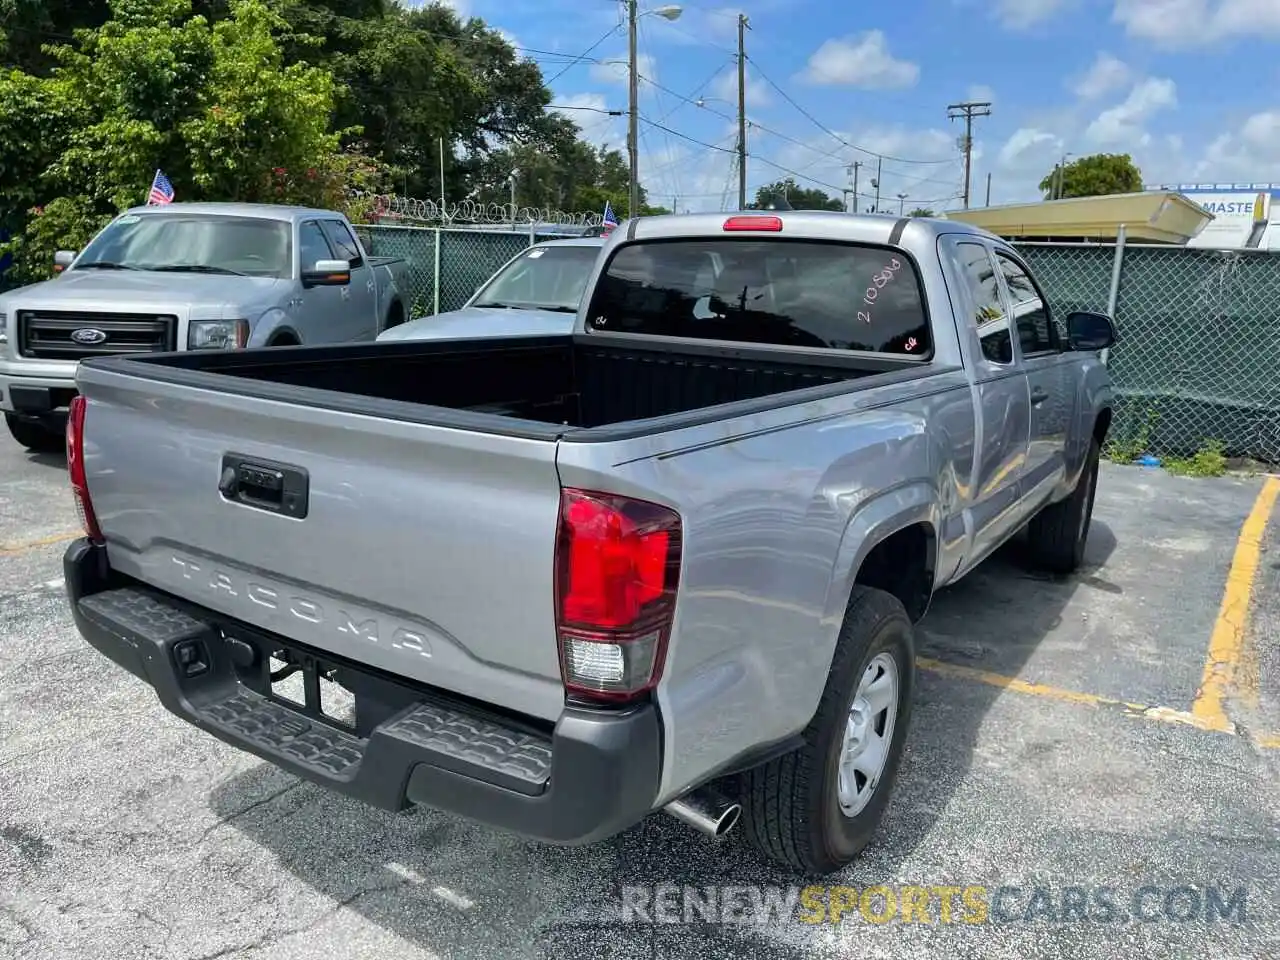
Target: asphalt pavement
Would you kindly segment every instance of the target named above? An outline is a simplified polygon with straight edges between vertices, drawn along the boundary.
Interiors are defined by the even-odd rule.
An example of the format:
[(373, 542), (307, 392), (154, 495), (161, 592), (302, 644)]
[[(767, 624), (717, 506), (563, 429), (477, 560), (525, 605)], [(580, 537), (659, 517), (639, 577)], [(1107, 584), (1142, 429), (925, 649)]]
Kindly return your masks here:
[[(878, 840), (856, 864), (835, 878), (798, 878), (758, 863), (735, 834), (716, 845), (663, 814), (608, 842), (570, 850), (537, 845), (429, 810), (384, 814), (303, 783), (186, 725), (160, 708), (149, 688), (91, 651), (75, 633), (62, 590), (60, 558), (76, 522), (60, 458), (33, 457), (3, 438), (0, 455), (0, 956), (28, 960), (447, 958), (577, 957), (1146, 958), (1208, 955), (1220, 960), (1280, 957), (1280, 549), (1277, 516), (1257, 518), (1265, 478), (1178, 479), (1157, 470), (1103, 464), (1086, 568), (1065, 580), (1028, 574), (1016, 541), (961, 583), (939, 594), (920, 629), (921, 684), (901, 778)], [(1224, 595), (1239, 595), (1243, 562), (1248, 617), (1235, 634), (1223, 629)], [(1260, 532), (1253, 548), (1239, 546), (1250, 516)], [(1226, 677), (1218, 699), (1204, 683), (1210, 675)]]

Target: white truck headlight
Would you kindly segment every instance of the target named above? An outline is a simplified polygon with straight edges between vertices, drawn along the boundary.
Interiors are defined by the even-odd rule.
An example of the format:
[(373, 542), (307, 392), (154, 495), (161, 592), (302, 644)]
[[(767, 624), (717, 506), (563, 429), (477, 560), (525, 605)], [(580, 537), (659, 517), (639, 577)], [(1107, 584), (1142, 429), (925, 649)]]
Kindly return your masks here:
[(241, 349), (247, 344), (249, 330), (247, 320), (241, 319), (194, 321), (189, 324), (188, 350), (221, 349)]

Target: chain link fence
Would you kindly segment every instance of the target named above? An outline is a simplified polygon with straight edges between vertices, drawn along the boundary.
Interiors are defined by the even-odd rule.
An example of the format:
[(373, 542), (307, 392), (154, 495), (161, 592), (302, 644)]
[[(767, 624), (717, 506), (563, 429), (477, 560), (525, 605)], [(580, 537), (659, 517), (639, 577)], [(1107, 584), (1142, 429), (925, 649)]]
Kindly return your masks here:
[[(1017, 245), (1041, 281), (1053, 308), (1060, 316), (1073, 309), (1113, 312), (1119, 339), (1107, 358), (1118, 398), (1112, 437), (1137, 443), (1156, 456), (1189, 456), (1209, 442), (1220, 443), (1226, 456), (1248, 458), (1270, 464), (1280, 463), (1280, 251), (1220, 250), (1142, 245), (1042, 243), (1026, 242)], [(1119, 269), (1113, 297), (1112, 284), (1118, 258)]]
[(364, 224), (356, 228), (370, 255), (400, 257), (407, 261), (410, 319), (458, 309), (487, 280), (512, 257), (533, 243), (575, 235), (571, 233), (530, 229), (498, 230), (420, 227)]
[[(1104, 244), (1022, 242), (1017, 245), (1043, 284), (1054, 311), (1060, 316), (1073, 310), (1095, 310), (1114, 314), (1120, 339), (1107, 358), (1118, 398), (1112, 437), (1139, 442), (1155, 456), (1191, 456), (1209, 440), (1223, 444), (1225, 455), (1280, 464), (1280, 252), (1213, 250), (1133, 244)], [(519, 225), (510, 230), (364, 225), (357, 228), (371, 255), (404, 257), (410, 286), (410, 318), (458, 309), (506, 261), (535, 242), (574, 234)]]

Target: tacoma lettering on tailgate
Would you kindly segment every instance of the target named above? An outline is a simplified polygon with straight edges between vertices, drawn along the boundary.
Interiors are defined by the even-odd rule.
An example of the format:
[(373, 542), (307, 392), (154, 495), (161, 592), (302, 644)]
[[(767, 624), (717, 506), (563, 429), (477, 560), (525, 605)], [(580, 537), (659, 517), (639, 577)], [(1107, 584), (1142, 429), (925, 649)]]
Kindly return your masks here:
[(364, 611), (353, 613), (335, 604), (330, 610), (317, 601), (293, 592), (286, 593), (275, 587), (255, 582), (235, 572), (213, 567), (207, 567), (189, 558), (175, 555), (172, 560), (180, 569), (185, 580), (201, 585), (210, 591), (276, 611), (282, 611), (304, 622), (373, 644), (385, 643), (391, 648), (430, 657), (432, 653), (430, 644), (424, 635), (397, 624), (386, 624)]

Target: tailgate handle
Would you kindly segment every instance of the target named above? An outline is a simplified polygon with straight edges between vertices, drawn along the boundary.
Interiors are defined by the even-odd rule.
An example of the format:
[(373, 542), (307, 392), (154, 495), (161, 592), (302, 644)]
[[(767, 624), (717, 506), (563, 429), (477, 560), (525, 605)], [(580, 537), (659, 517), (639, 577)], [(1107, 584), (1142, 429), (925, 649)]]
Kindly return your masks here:
[(299, 519), (306, 518), (309, 507), (309, 478), (306, 470), (291, 465), (248, 457), (234, 453), (228, 453), (223, 456), (218, 488), (224, 499), (242, 505)]

